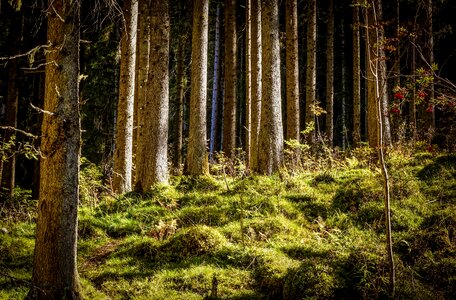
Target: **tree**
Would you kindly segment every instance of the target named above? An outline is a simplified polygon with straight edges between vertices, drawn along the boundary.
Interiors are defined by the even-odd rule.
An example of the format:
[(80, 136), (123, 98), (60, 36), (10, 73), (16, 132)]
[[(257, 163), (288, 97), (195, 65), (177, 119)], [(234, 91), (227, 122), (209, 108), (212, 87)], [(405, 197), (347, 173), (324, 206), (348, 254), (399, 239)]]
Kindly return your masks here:
[(123, 11), (125, 23), (125, 27), (122, 34), (121, 47), (121, 61), (120, 72), (119, 97), (117, 113), (116, 136), (114, 159), (114, 164), (113, 191), (120, 194), (131, 191), (132, 177), (133, 134), (134, 97), (135, 85), (136, 38), (138, 11), (138, 0), (125, 0)]
[(359, 4), (354, 3), (353, 8), (353, 22), (352, 26), (353, 32), (353, 142), (355, 146), (359, 145), (361, 141), (361, 84), (360, 77), (361, 71), (360, 62), (361, 58), (360, 49), (360, 31), (359, 8)]
[(228, 157), (232, 158), (235, 155), (234, 150), (236, 146), (236, 117), (237, 97), (236, 93), (237, 83), (237, 45), (236, 22), (236, 0), (225, 0), (225, 78), (225, 94), (223, 116), (223, 133), (222, 150)]
[(377, 127), (378, 117), (376, 93), (376, 87), (373, 69), (376, 61), (377, 61), (376, 54), (374, 47), (377, 41), (376, 32), (375, 34), (374, 16), (372, 7), (365, 7), (366, 39), (366, 69), (367, 103), (367, 113), (368, 117), (367, 122), (368, 142), (370, 147), (375, 148), (378, 146), (378, 129)]
[(278, 5), (277, 0), (262, 0), (262, 60), (263, 64), (262, 71), (262, 106), (259, 142), (258, 165), (258, 169), (260, 173), (270, 175), (279, 170), (283, 162), (283, 134), (281, 104), (280, 57), (279, 30)]
[(217, 6), (216, 21), (215, 36), (214, 59), (214, 69), (213, 82), (211, 108), (211, 119), (210, 142), (210, 157), (212, 160), (212, 156), (215, 150), (216, 142), (217, 118), (218, 112), (218, 102), (220, 86), (220, 75), (221, 68), (220, 51), (221, 39), (220, 35), (221, 29), (221, 6), (220, 2)]
[[(309, 5), (308, 12), (307, 35), (307, 56), (306, 79), (306, 98), (305, 121), (306, 125), (310, 124), (311, 122), (315, 122), (315, 118), (314, 107), (316, 104), (316, 53), (317, 49), (316, 45), (317, 29), (317, 21), (316, 0), (310, 0), (308, 4)], [(308, 142), (313, 142), (315, 133), (313, 130), (306, 138)]]
[(297, 0), (287, 0), (286, 3), (286, 86), (287, 122), (286, 139), (299, 141), (300, 133), (300, 125), (299, 118), (300, 114), (299, 103), (299, 71), (298, 48), (298, 28), (297, 5)]
[(149, 0), (138, 0), (138, 7), (139, 13), (138, 17), (137, 40), (136, 46), (137, 50), (136, 59), (136, 73), (134, 109), (133, 146), (133, 151), (134, 167), (135, 173), (133, 182), (136, 184), (138, 177), (138, 150), (140, 137), (141, 133), (139, 129), (141, 109), (142, 111), (147, 100), (148, 77), (149, 71), (150, 39), (150, 18), (151, 4)]
[(79, 168), (81, 131), (79, 109), (79, 20), (80, 1), (53, 0), (53, 7), (48, 16), (48, 27), (47, 38), (53, 49), (47, 53), (45, 75), (45, 91), (44, 114), (42, 128), (40, 186), (35, 248), (33, 264), (32, 287), (27, 298), (34, 299), (82, 299), (76, 262), (77, 244), (77, 218), (79, 195)]
[(326, 70), (326, 109), (327, 113), (326, 126), (326, 132), (328, 140), (329, 146), (332, 147), (333, 145), (333, 136), (334, 128), (333, 124), (334, 118), (333, 110), (334, 102), (334, 29), (334, 5), (333, 0), (329, 0), (328, 5), (328, 12), (327, 35), (327, 45), (326, 50), (327, 61)]
[(246, 0), (246, 23), (245, 27), (246, 33), (246, 41), (245, 39), (246, 49), (245, 53), (246, 61), (246, 77), (245, 81), (246, 89), (245, 110), (246, 108), (245, 119), (245, 141), (246, 161), (246, 165), (248, 169), (250, 167), (251, 153), (251, 123), (252, 119), (251, 115), (252, 107), (252, 88), (251, 84), (252, 72), (251, 54), (252, 50), (251, 43), (251, 12), (251, 0)]
[[(4, 125), (8, 128), (2, 132), (2, 137), (3, 143), (11, 143), (12, 147), (4, 152), (3, 155), (6, 160), (1, 159), (0, 164), (0, 186), (7, 191), (10, 197), (12, 196), (15, 188), (16, 160), (16, 153), (15, 141), (18, 116), (18, 107), (19, 89), (18, 85), (19, 77), (18, 58), (13, 58), (8, 61), (6, 68), (7, 78), (7, 92), (5, 104), (5, 120)], [(20, 30), (11, 30), (8, 35), (7, 42), (9, 46), (9, 54), (13, 57), (18, 54), (18, 48), (21, 37)], [(21, 20), (19, 13), (12, 9), (8, 12), (12, 15), (12, 21), (15, 26), (20, 26)]]
[(251, 95), (251, 126), (250, 133), (251, 141), (250, 145), (251, 148), (250, 153), (251, 157), (250, 166), (252, 170), (258, 170), (258, 144), (260, 128), (262, 92), (262, 56), (261, 21), (261, 0), (251, 0), (251, 74), (252, 72), (251, 81), (251, 88), (252, 86)]
[(208, 160), (206, 146), (206, 101), (207, 97), (206, 93), (207, 77), (207, 55), (209, 0), (194, 0), (193, 5), (192, 53), (191, 80), (190, 115), (189, 134), (186, 173), (190, 175), (203, 175), (208, 173)]
[(151, 7), (150, 30), (150, 43), (154, 46), (150, 48), (149, 64), (151, 71), (148, 75), (147, 88), (147, 99), (142, 105), (140, 112), (139, 132), (138, 145), (137, 172), (138, 176), (135, 189), (140, 192), (146, 192), (154, 183), (166, 182), (168, 178), (168, 162), (167, 158), (168, 126), (169, 94), (169, 79), (168, 75), (169, 53), (169, 38), (170, 32), (169, 5), (167, 0), (155, 1)]

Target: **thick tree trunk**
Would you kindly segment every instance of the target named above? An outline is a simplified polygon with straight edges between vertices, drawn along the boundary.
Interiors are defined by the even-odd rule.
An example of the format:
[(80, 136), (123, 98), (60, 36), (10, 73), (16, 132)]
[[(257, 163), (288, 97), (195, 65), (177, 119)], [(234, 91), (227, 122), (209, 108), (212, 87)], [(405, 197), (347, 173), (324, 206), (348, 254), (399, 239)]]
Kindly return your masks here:
[(258, 169), (258, 140), (260, 129), (261, 112), (262, 90), (262, 50), (261, 27), (261, 0), (251, 0), (251, 50), (252, 48), (251, 57), (252, 76), (251, 79), (252, 92), (251, 121), (251, 169), (257, 171)]
[(259, 139), (259, 146), (258, 165), (260, 173), (270, 175), (279, 170), (283, 162), (283, 133), (281, 103), (280, 49), (279, 38), (279, 29), (278, 6), (277, 0), (262, 0), (262, 47), (263, 51), (262, 94), (262, 102), (261, 125)]
[(140, 113), (143, 108), (147, 98), (147, 93), (149, 66), (150, 42), (150, 0), (139, 0), (138, 5), (139, 13), (138, 17), (137, 42), (136, 47), (137, 51), (136, 68), (136, 73), (134, 110), (133, 145), (133, 163), (134, 173), (132, 185), (135, 184), (138, 178), (138, 143), (140, 143), (140, 133), (139, 126), (141, 122), (140, 119)]
[(377, 63), (376, 53), (374, 47), (377, 41), (377, 38), (375, 30), (374, 18), (372, 6), (364, 9), (365, 11), (366, 35), (366, 76), (367, 80), (366, 84), (367, 88), (367, 112), (368, 118), (367, 122), (368, 140), (369, 146), (373, 148), (378, 148), (378, 115), (376, 93), (375, 75), (377, 71), (375, 67)]
[(44, 116), (42, 126), (42, 136), (41, 149), (42, 153), (39, 200), (32, 282), (32, 287), (29, 293), (28, 297), (32, 299), (82, 299), (76, 263), (77, 243), (77, 218), (79, 195), (79, 166), (81, 131), (79, 109), (79, 20), (80, 1), (72, 1), (54, 0), (53, 8), (48, 17), (48, 29), (47, 38), (54, 47), (53, 51), (49, 51), (46, 58), (47, 62), (53, 62), (46, 65), (45, 91)]
[(353, 8), (353, 74), (353, 142), (355, 147), (359, 145), (361, 141), (361, 83), (360, 78), (361, 74), (360, 59), (361, 61), (360, 52), (360, 30), (359, 9), (359, 5), (354, 5)]
[(221, 63), (220, 56), (221, 36), (220, 38), (221, 28), (220, 24), (221, 22), (221, 14), (222, 10), (221, 8), (221, 4), (217, 5), (215, 36), (214, 63), (213, 85), (212, 92), (211, 120), (210, 141), (210, 159), (212, 160), (215, 151), (216, 141), (217, 120), (218, 110), (218, 102), (220, 86), (220, 73)]
[(138, 13), (138, 0), (125, 0), (123, 9), (125, 22), (125, 27), (122, 34), (121, 47), (121, 63), (120, 70), (119, 99), (117, 111), (116, 140), (116, 145), (114, 157), (113, 192), (120, 194), (131, 191), (132, 173), (133, 137), (134, 92), (135, 90), (135, 72), (137, 23)]
[[(307, 56), (306, 79), (306, 99), (305, 120), (306, 126), (312, 122), (315, 122), (315, 114), (313, 108), (316, 103), (316, 53), (317, 49), (316, 45), (317, 27), (317, 19), (316, 0), (310, 0), (308, 4), (309, 6), (308, 14), (307, 35)], [(311, 131), (313, 132), (308, 133), (306, 137), (307, 142), (313, 144), (315, 137), (315, 131)]]
[(333, 0), (329, 0), (328, 7), (327, 39), (326, 55), (327, 59), (326, 72), (326, 109), (327, 113), (326, 118), (326, 133), (329, 145), (331, 148), (333, 145), (333, 139), (334, 125), (333, 127), (334, 117), (333, 111), (334, 103), (334, 29), (334, 5)]
[(167, 181), (168, 177), (168, 162), (167, 158), (168, 126), (169, 94), (168, 63), (169, 65), (169, 47), (170, 25), (168, 0), (162, 0), (154, 3), (151, 8), (150, 37), (150, 42), (153, 46), (150, 51), (149, 62), (150, 69), (154, 71), (148, 73), (147, 90), (147, 100), (142, 104), (140, 112), (139, 134), (138, 143), (137, 172), (138, 176), (135, 188), (139, 192), (143, 193), (150, 189), (153, 184)]
[(300, 114), (299, 103), (299, 71), (298, 48), (298, 28), (297, 5), (297, 0), (287, 0), (286, 3), (286, 86), (287, 122), (286, 139), (299, 141), (300, 135), (300, 125), (299, 118)]
[(236, 93), (237, 83), (237, 45), (236, 22), (236, 0), (225, 0), (225, 79), (225, 96), (224, 103), (223, 126), (223, 140), (222, 147), (223, 151), (228, 158), (233, 158), (236, 145), (236, 115), (237, 97)]
[(208, 31), (209, 0), (194, 0), (193, 13), (192, 48), (191, 85), (190, 114), (189, 137), (188, 145), (186, 173), (190, 175), (201, 175), (208, 174), (209, 170), (206, 146), (206, 101), (207, 97), (206, 93), (207, 83), (207, 53)]

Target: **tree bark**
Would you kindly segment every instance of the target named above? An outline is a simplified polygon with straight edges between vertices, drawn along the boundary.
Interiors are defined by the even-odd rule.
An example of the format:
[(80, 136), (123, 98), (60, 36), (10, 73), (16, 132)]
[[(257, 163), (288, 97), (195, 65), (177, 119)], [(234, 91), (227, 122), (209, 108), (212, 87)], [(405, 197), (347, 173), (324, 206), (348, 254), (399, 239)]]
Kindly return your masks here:
[(252, 118), (251, 114), (252, 110), (252, 70), (252, 65), (251, 54), (252, 50), (251, 43), (252, 45), (251, 26), (251, 0), (246, 0), (246, 49), (245, 53), (246, 61), (245, 63), (246, 67), (246, 107), (245, 134), (245, 143), (246, 161), (246, 165), (248, 169), (250, 168), (251, 152), (251, 124)]
[[(306, 126), (311, 122), (315, 122), (315, 114), (313, 108), (316, 103), (316, 51), (317, 21), (316, 0), (310, 0), (309, 3), (308, 17), (307, 32), (307, 56), (306, 79), (306, 99), (305, 120)], [(315, 130), (307, 134), (306, 138), (307, 142), (311, 144), (314, 142)]]
[(361, 139), (361, 85), (360, 76), (361, 72), (360, 61), (361, 60), (360, 56), (360, 30), (359, 9), (359, 5), (354, 5), (353, 8), (353, 73), (353, 142), (355, 147), (360, 145)]
[(283, 163), (283, 133), (281, 103), (280, 58), (279, 29), (278, 6), (277, 0), (262, 0), (262, 47), (263, 51), (262, 86), (262, 102), (261, 125), (259, 139), (259, 150), (258, 160), (259, 173), (269, 175), (279, 170)]
[(123, 9), (125, 22), (125, 27), (122, 34), (121, 47), (121, 63), (120, 70), (119, 99), (117, 113), (116, 138), (116, 146), (114, 156), (113, 192), (120, 194), (131, 191), (132, 173), (133, 137), (133, 121), (134, 107), (135, 75), (136, 43), (138, 8), (138, 0), (125, 0)]
[(140, 141), (140, 132), (139, 127), (141, 122), (140, 119), (140, 113), (144, 108), (144, 102), (146, 104), (147, 94), (149, 66), (150, 44), (150, 0), (138, 0), (138, 7), (139, 13), (138, 17), (137, 42), (136, 47), (137, 51), (136, 68), (136, 73), (134, 110), (133, 143), (133, 165), (134, 173), (133, 184), (137, 183), (138, 175), (138, 149)]
[(77, 248), (77, 218), (79, 195), (79, 169), (81, 130), (79, 110), (79, 35), (80, 21), (79, 17), (80, 1), (53, 0), (53, 8), (48, 17), (48, 29), (47, 38), (53, 46), (53, 50), (48, 52), (46, 59), (47, 63), (45, 71), (45, 97), (44, 110), (49, 113), (44, 114), (42, 126), (42, 136), (41, 149), (42, 153), (37, 225), (32, 280), (32, 287), (27, 298), (34, 299), (82, 299), (81, 290), (77, 270), (76, 258)]
[(185, 79), (184, 69), (185, 57), (184, 46), (186, 37), (181, 37), (178, 42), (177, 57), (176, 78), (178, 86), (178, 101), (176, 118), (175, 127), (175, 133), (176, 139), (174, 142), (174, 147), (173, 166), (175, 170), (178, 174), (182, 171), (181, 168), (183, 161), (183, 139), (184, 119), (184, 115)]
[(210, 159), (212, 160), (215, 151), (216, 141), (217, 120), (218, 110), (218, 102), (220, 86), (220, 67), (221, 62), (220, 60), (220, 56), (221, 36), (220, 38), (221, 29), (220, 25), (221, 21), (221, 4), (218, 4), (217, 7), (216, 19), (215, 38), (214, 61), (214, 66), (213, 83), (212, 94), (211, 117), (210, 145)]
[(333, 145), (333, 139), (334, 125), (333, 127), (334, 117), (333, 111), (334, 103), (334, 29), (334, 5), (333, 0), (329, 0), (328, 7), (327, 39), (326, 56), (327, 57), (326, 74), (326, 133), (329, 145), (331, 148)]
[(365, 12), (366, 34), (366, 64), (367, 108), (367, 112), (368, 118), (367, 122), (368, 140), (369, 146), (373, 148), (378, 148), (378, 113), (377, 106), (375, 77), (374, 76), (376, 71), (375, 67), (377, 60), (376, 53), (374, 47), (376, 43), (377, 39), (374, 20), (373, 10), (372, 6), (364, 8)]
[(236, 92), (237, 84), (237, 45), (236, 22), (236, 0), (225, 0), (225, 79), (225, 96), (224, 103), (223, 126), (223, 138), (222, 147), (223, 151), (227, 157), (232, 158), (234, 157), (234, 150), (236, 147), (236, 117), (237, 97)]
[(299, 103), (299, 81), (298, 36), (297, 0), (287, 0), (286, 3), (286, 92), (287, 114), (287, 122), (286, 139), (299, 141), (300, 135), (300, 125), (299, 118), (300, 114)]
[(262, 53), (261, 18), (261, 0), (251, 0), (251, 50), (252, 48), (251, 57), (252, 76), (251, 79), (252, 92), (251, 123), (251, 161), (250, 165), (252, 170), (258, 171), (258, 141), (260, 129), (262, 93)]
[(143, 193), (149, 190), (153, 184), (166, 182), (168, 178), (168, 158), (167, 154), (168, 130), (169, 92), (169, 78), (168, 74), (169, 54), (170, 21), (169, 14), (169, 4), (168, 0), (155, 1), (151, 8), (150, 29), (150, 43), (155, 46), (150, 48), (149, 64), (150, 68), (154, 72), (149, 72), (147, 84), (147, 99), (142, 105), (140, 112), (137, 170), (138, 176), (135, 188), (139, 192)]
[(206, 93), (207, 79), (207, 53), (208, 31), (209, 0), (194, 0), (193, 13), (192, 47), (191, 86), (190, 113), (189, 136), (187, 156), (187, 164), (186, 173), (189, 175), (203, 175), (208, 174), (209, 170), (206, 146), (206, 101), (207, 97)]

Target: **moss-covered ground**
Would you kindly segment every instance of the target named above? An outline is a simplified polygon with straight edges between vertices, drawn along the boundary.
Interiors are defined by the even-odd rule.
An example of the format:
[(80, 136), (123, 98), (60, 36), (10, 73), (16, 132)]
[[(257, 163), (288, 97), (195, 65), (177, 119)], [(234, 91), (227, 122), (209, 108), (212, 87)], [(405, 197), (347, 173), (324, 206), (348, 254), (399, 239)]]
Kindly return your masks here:
[[(382, 195), (382, 178), (379, 169), (352, 158), (340, 159), (334, 167), (288, 175), (265, 177), (171, 177), (169, 185), (157, 185), (144, 198), (134, 193), (117, 197), (105, 194), (95, 167), (87, 162), (83, 165), (79, 222), (78, 267), (86, 299), (264, 299), (375, 299), (388, 297), (388, 268), (385, 251), (384, 207)], [(391, 154), (388, 159), (391, 182), (393, 239), (397, 276), (395, 299), (454, 299), (456, 293), (456, 156), (424, 153), (411, 156)], [(18, 191), (16, 197), (0, 207), (0, 286), (0, 299), (21, 299), (26, 295), (31, 277), (35, 222), (35, 201), (24, 191)]]

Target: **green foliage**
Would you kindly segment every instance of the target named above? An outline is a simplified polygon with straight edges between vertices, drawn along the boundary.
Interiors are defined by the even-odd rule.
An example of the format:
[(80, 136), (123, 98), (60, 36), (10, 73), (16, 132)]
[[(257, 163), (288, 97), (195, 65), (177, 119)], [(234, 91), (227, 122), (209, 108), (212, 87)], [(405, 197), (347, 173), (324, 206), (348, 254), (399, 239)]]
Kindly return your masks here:
[[(372, 299), (388, 297), (388, 272), (385, 254), (383, 201), (379, 171), (361, 157), (341, 158), (339, 167), (327, 171), (309, 170), (292, 175), (233, 177), (173, 177), (168, 185), (156, 185), (144, 196), (132, 193), (115, 198), (99, 188), (101, 177), (98, 167), (83, 160), (81, 185), (87, 190), (81, 200), (79, 218), (78, 267), (86, 296), (91, 299), (122, 298), (157, 299), (199, 299), (209, 296), (216, 277), (218, 296), (222, 299)], [(454, 180), (454, 156), (439, 156), (393, 152), (387, 157), (392, 180), (392, 206), (393, 244), (397, 269), (397, 297), (403, 299), (419, 299), (424, 298), (449, 299), (454, 295), (456, 228), (455, 209), (450, 190)], [(35, 218), (10, 217), (0, 219), (0, 228), (5, 228), (8, 234), (0, 233), (0, 267), (16, 278), (30, 280)], [(26, 294), (26, 284), (0, 277), (1, 296), (8, 299)], [(13, 203), (25, 202), (20, 211), (33, 215), (35, 202), (30, 199), (29, 192), (20, 190)], [(9, 216), (16, 210), (11, 206), (0, 207), (2, 216)], [(445, 190), (438, 198), (435, 193), (444, 186)]]

